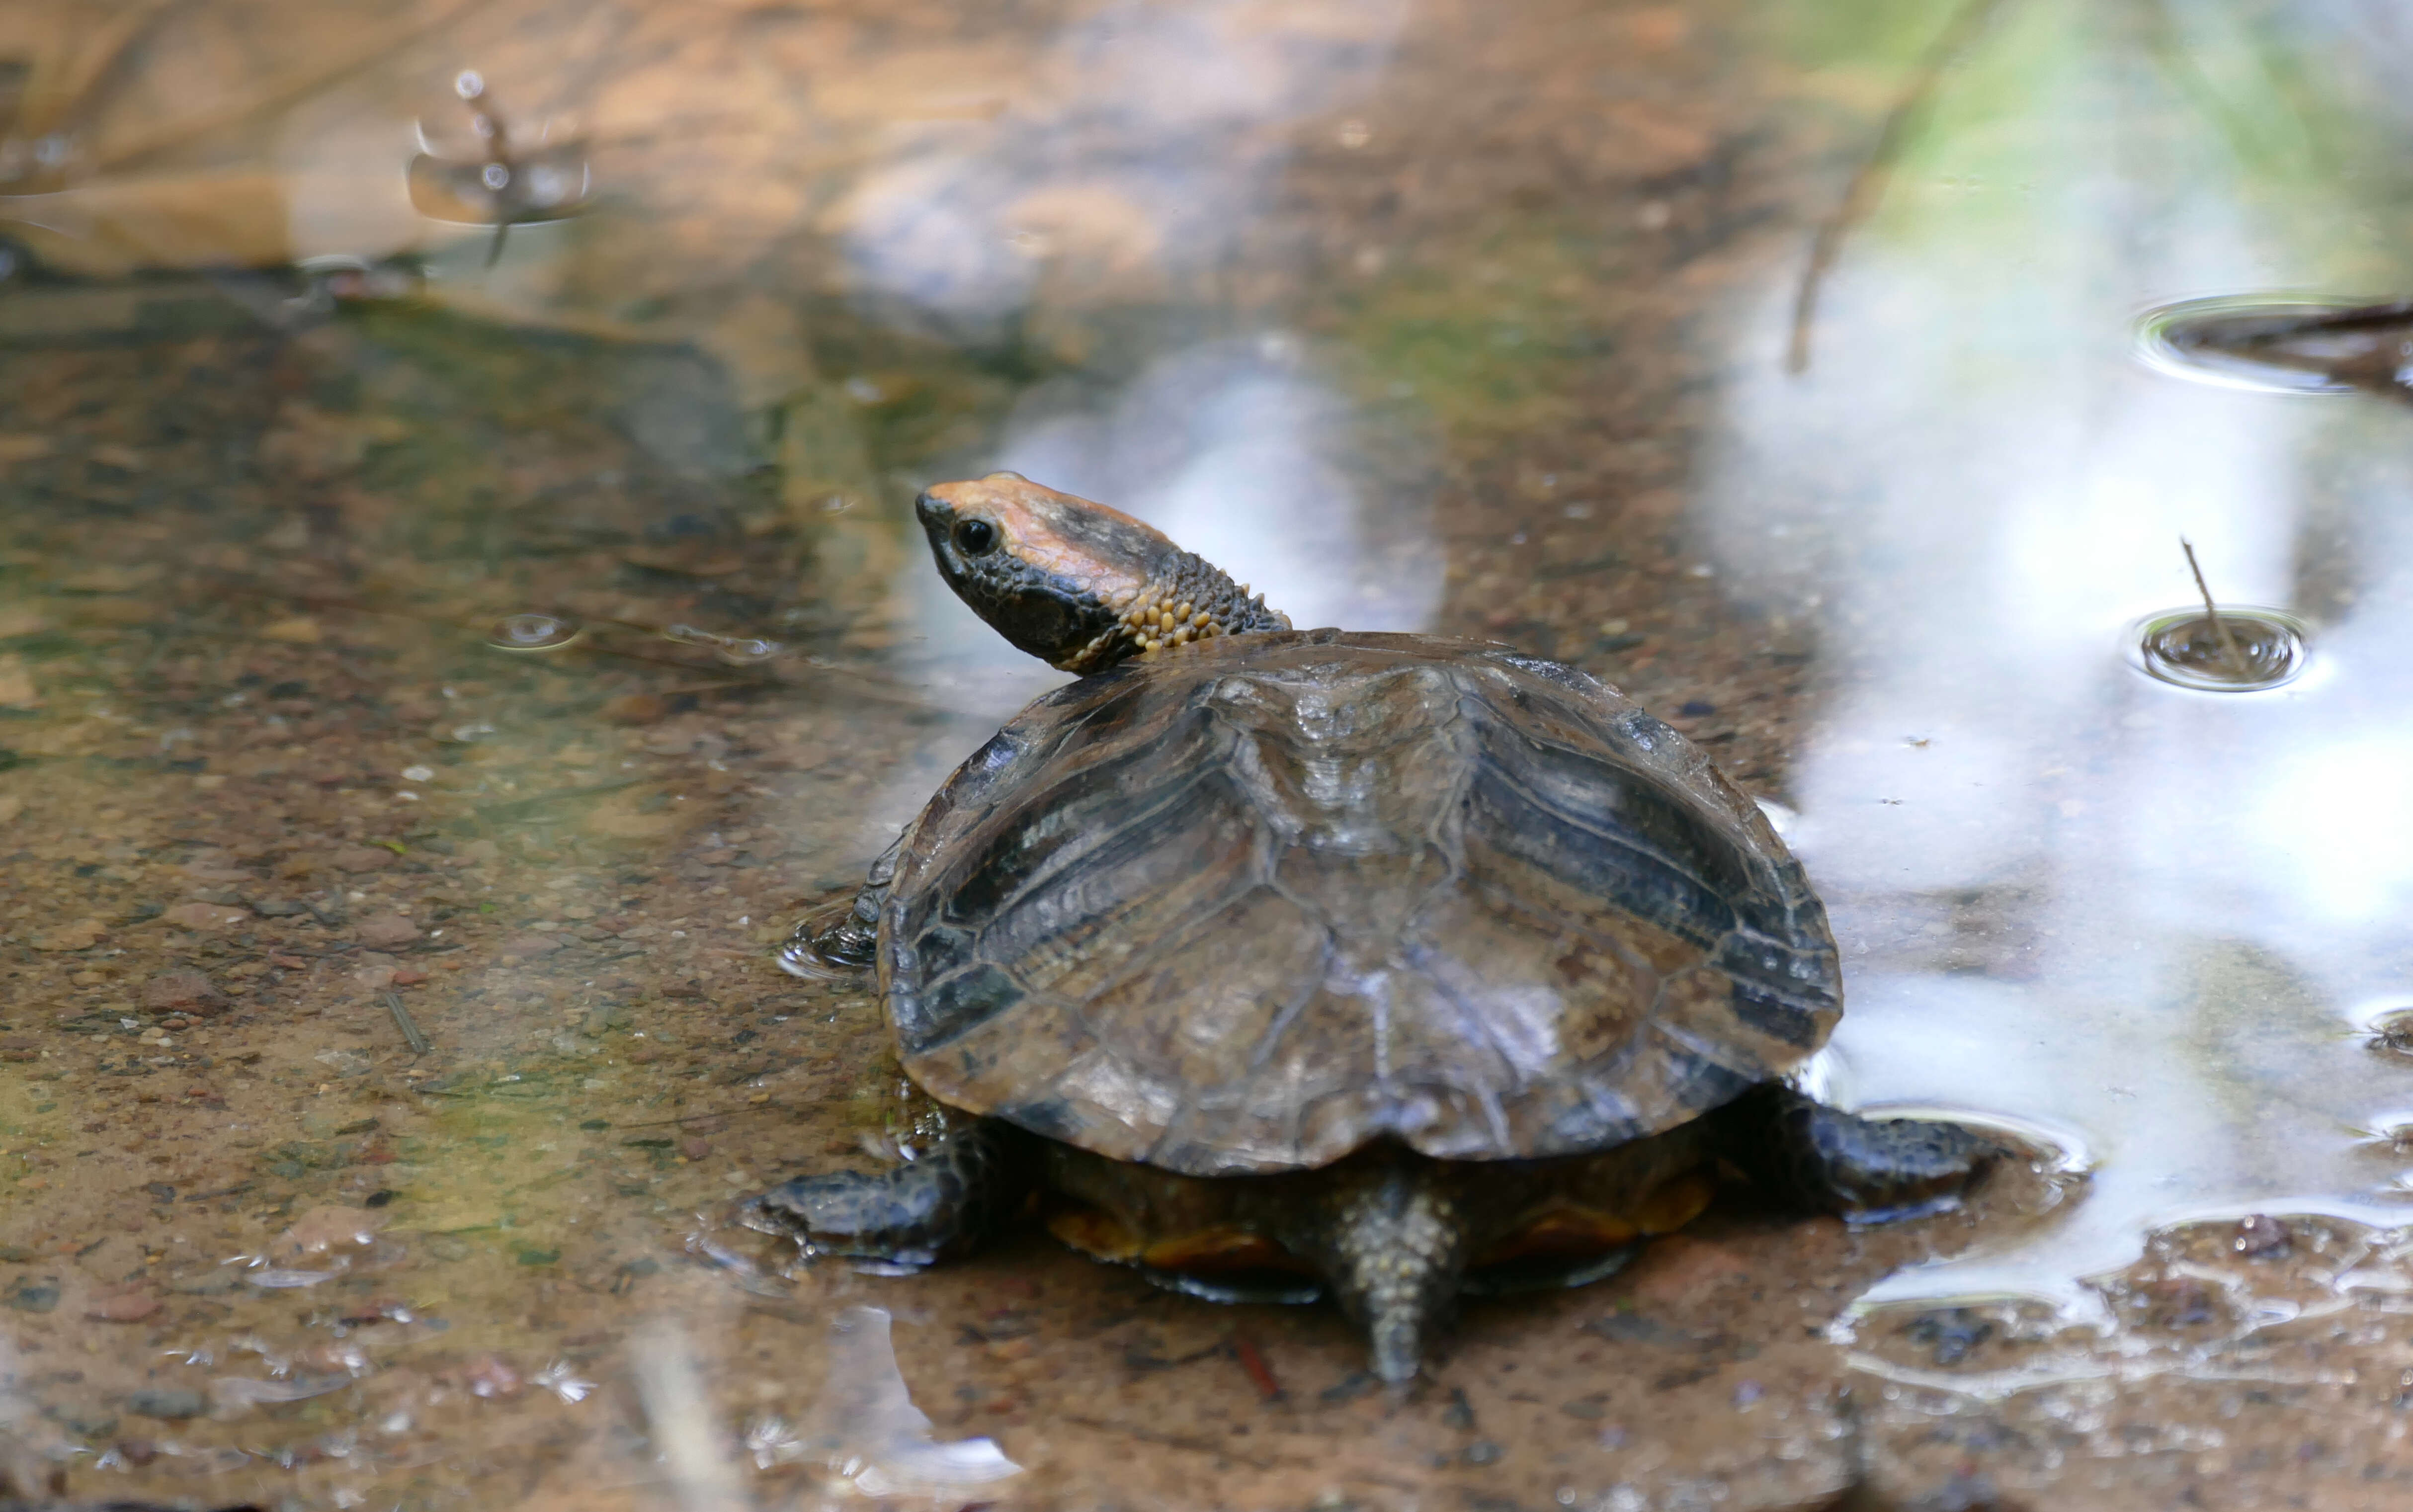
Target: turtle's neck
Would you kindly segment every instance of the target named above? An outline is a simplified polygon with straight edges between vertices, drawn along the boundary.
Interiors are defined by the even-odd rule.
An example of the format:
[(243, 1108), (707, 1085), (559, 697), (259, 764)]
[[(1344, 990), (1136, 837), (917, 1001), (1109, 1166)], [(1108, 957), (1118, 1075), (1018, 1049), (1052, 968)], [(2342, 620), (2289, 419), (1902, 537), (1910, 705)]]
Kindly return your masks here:
[(1055, 664), (1060, 669), (1086, 675), (1134, 656), (1217, 636), (1293, 629), (1289, 616), (1266, 607), (1262, 598), (1202, 557), (1177, 549), (1157, 561), (1146, 586), (1113, 606), (1118, 617), (1109, 629)]

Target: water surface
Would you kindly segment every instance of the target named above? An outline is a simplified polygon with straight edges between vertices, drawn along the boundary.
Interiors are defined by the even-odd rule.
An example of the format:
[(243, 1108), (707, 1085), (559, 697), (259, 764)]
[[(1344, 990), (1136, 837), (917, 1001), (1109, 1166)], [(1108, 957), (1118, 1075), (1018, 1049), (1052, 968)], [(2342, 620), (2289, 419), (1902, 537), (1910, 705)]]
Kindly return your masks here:
[[(260, 0), (212, 7), (54, 8), (0, 17), (0, 956), (7, 1475), (202, 1505), (813, 1505), (853, 1495), (1025, 1506), (1805, 1505), (1843, 1492), (1942, 1497), (1973, 1472), (2051, 1505), (2074, 1460), (2109, 1466), (2098, 1505), (2255, 1493), (2279, 1473), (2372, 1481), (2401, 1352), (2413, 1069), (2386, 1015), (2412, 1005), (2406, 413), (2354, 385), (2138, 358), (2150, 311), (2346, 304), (2406, 291), (2405, 34), (2391, 11), (2349, 4), (1921, 7), (1392, 4), (748, 7), (399, 4), (334, 19)], [(1471, 1312), (1423, 1396), (1385, 1400), (1337, 1317), (1175, 1299), (1032, 1238), (928, 1277), (806, 1267), (728, 1222), (729, 1200), (799, 1168), (885, 1159), (922, 1132), (860, 988), (780, 975), (770, 955), (796, 916), (836, 901), (951, 767), (1056, 674), (1014, 656), (942, 592), (910, 521), (916, 488), (1001, 466), (1132, 510), (1311, 623), (1490, 636), (1586, 666), (1670, 719), (1784, 814), (1843, 944), (1851, 1008), (1818, 1075), (1846, 1104), (1976, 1114), (2052, 1150), (1943, 1221), (1859, 1234), (1729, 1198), (1611, 1282)], [(2224, 606), (2268, 605), (2303, 627), (2302, 673), (2252, 693), (2179, 688), (2139, 670), (2139, 625), (2198, 609), (2182, 536)], [(1806, 327), (1799, 291), (1818, 227), (1831, 249)], [(509, 198), (538, 169), (581, 195)]]

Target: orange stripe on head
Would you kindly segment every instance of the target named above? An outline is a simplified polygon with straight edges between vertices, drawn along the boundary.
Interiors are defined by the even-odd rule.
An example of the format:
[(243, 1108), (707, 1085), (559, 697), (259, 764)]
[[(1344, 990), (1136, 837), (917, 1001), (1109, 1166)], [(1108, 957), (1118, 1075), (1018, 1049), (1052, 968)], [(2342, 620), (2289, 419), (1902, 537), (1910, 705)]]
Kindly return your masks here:
[(1168, 538), (1144, 523), (1110, 507), (1040, 485), (1011, 472), (999, 472), (975, 480), (938, 484), (925, 493), (953, 511), (956, 519), (985, 519), (1000, 532), (999, 547), (1028, 566), (1093, 594), (1110, 606), (1121, 608), (1147, 587), (1162, 562), (1178, 549)]

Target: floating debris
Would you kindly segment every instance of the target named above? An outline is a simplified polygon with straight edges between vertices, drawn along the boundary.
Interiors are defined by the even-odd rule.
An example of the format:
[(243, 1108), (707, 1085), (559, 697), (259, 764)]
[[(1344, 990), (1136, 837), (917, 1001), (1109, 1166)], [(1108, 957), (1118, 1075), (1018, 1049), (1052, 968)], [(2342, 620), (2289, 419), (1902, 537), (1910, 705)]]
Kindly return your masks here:
[(274, 312), (274, 323), (289, 329), (327, 319), (344, 304), (381, 304), (420, 298), (425, 288), (425, 272), (414, 257), (374, 259), (340, 254), (308, 258), (293, 265), (292, 273), (300, 281), (300, 290), (280, 302)]
[(2254, 606), (2220, 606), (2214, 601), (2189, 542), (2181, 540), (2202, 600), (2202, 608), (2167, 612), (2142, 620), (2135, 629), (2132, 641), (2139, 668), (2158, 680), (2187, 689), (2215, 691), (2258, 691), (2282, 686), (2302, 674), (2307, 658), (2306, 626), (2284, 611)]
[[(2413, 1008), (2395, 1008), (2374, 1016), (2368, 1024), (2369, 1043), (2373, 1049), (2413, 1059)], [(2391, 1130), (2391, 1138), (2396, 1137)]]
[(252, 1286), (267, 1289), (284, 1289), (310, 1287), (344, 1275), (344, 1270), (318, 1271), (293, 1267), (265, 1267), (247, 1270), (243, 1279)]
[(730, 1459), (722, 1451), (721, 1431), (703, 1389), (688, 1339), (675, 1324), (663, 1319), (631, 1341), (629, 1353), (637, 1392), (645, 1416), (649, 1436), (670, 1477), (671, 1505), (696, 1512), (731, 1512), (748, 1505)]
[(2322, 394), (2371, 392), (2413, 398), (2413, 301), (2369, 304), (2252, 295), (2189, 300), (2149, 310), (2136, 325), (2138, 359), (2158, 371), (2197, 381), (2267, 393)]
[(569, 1403), (578, 1403), (596, 1389), (596, 1383), (579, 1377), (566, 1361), (556, 1360), (542, 1368), (530, 1378), (533, 1385), (552, 1392), (563, 1401)]
[(210, 1380), (208, 1388), (214, 1408), (222, 1413), (234, 1412), (259, 1405), (298, 1401), (337, 1391), (353, 1383), (349, 1374), (274, 1380), (236, 1377), (219, 1377)]
[(665, 638), (679, 644), (703, 646), (712, 649), (718, 659), (732, 666), (751, 666), (769, 661), (784, 654), (787, 648), (779, 642), (759, 637), (731, 637), (687, 624), (672, 624), (661, 632)]
[(484, 149), (481, 157), (448, 155), (428, 139), (423, 124), (419, 131), (421, 151), (409, 162), (405, 177), (413, 207), (428, 218), (456, 224), (492, 226), (496, 232), (485, 261), (490, 266), (498, 259), (510, 227), (562, 220), (585, 210), (592, 198), (592, 176), (585, 142), (574, 138), (555, 143), (545, 140), (549, 126), (532, 146), (521, 147), (489, 97), (481, 74), (465, 69), (454, 80), (454, 92), (470, 110), (470, 128)]

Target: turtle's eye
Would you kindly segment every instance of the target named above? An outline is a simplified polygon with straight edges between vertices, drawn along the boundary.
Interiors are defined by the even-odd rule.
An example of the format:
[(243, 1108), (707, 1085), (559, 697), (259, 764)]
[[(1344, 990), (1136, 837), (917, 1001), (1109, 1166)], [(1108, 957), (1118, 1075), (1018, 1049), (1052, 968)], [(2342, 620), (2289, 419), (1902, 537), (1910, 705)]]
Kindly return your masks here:
[(967, 556), (984, 556), (997, 548), (999, 538), (995, 526), (985, 519), (970, 517), (958, 521), (953, 528), (953, 540), (957, 548)]

